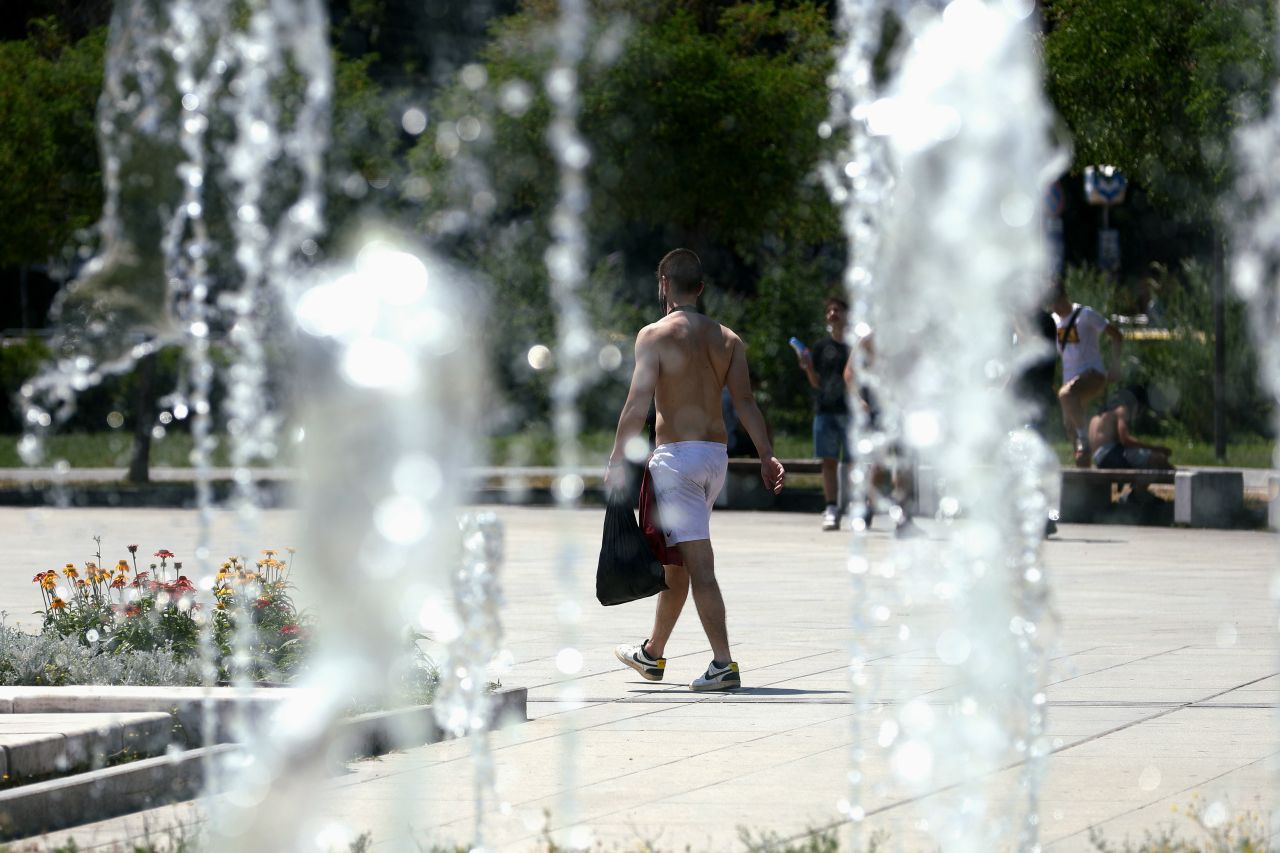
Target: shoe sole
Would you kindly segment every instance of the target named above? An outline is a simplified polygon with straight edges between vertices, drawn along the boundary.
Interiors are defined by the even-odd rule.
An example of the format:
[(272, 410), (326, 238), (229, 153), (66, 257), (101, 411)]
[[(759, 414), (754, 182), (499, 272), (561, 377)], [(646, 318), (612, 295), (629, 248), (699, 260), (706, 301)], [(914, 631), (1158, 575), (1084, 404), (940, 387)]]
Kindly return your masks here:
[(740, 682), (717, 682), (703, 686), (690, 685), (690, 689), (695, 692), (720, 692), (740, 689), (742, 684)]
[(645, 680), (657, 682), (662, 680), (662, 675), (653, 675), (647, 672), (643, 665), (631, 658), (624, 655), (615, 649), (615, 657), (621, 662), (636, 671)]

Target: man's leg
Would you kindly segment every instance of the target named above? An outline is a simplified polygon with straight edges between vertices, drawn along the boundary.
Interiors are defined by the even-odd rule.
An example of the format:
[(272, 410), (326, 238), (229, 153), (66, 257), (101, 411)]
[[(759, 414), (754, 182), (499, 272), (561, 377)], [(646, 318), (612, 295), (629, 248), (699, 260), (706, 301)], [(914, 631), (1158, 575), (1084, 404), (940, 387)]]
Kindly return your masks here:
[(697, 540), (679, 543), (697, 611), (704, 630), (712, 649), (714, 660), (725, 665), (732, 660), (727, 632), (724, 602), (714, 572), (714, 556), (710, 540)]
[[(650, 657), (657, 659), (665, 656), (665, 645), (668, 641), (688, 596), (690, 581), (689, 574), (683, 566), (665, 565), (665, 578), (668, 589), (658, 593), (654, 625), (646, 650)], [(682, 543), (681, 548), (683, 554), (686, 546)]]
[(1086, 412), (1086, 405), (1105, 391), (1106, 379), (1104, 375), (1095, 371), (1089, 371), (1064, 384), (1059, 391), (1059, 399), (1068, 436), (1074, 443), (1076, 452), (1076, 464), (1082, 467), (1088, 467), (1090, 461), (1087, 435), (1088, 419)]
[(833, 458), (822, 458), (820, 461), (821, 465), (822, 485), (826, 506), (838, 505), (839, 491), (839, 465), (837, 460)]

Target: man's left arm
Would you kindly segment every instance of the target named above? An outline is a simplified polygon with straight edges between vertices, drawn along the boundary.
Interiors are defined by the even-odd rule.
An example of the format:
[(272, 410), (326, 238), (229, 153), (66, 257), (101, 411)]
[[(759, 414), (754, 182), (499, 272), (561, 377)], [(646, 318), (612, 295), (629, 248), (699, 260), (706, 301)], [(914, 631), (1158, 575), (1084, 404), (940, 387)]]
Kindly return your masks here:
[(626, 459), (626, 448), (628, 443), (642, 433), (650, 403), (654, 396), (658, 375), (658, 358), (656, 346), (647, 327), (638, 334), (635, 347), (635, 364), (630, 388), (619, 418), (613, 449), (610, 454), (605, 476), (606, 488), (623, 485), (623, 464)]

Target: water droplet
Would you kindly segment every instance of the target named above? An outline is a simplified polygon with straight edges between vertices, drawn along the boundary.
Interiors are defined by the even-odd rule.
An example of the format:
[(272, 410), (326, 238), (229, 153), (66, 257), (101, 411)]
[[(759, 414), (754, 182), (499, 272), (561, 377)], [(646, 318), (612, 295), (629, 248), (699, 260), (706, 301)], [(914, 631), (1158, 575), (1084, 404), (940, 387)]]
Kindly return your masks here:
[(430, 521), (422, 503), (415, 498), (404, 495), (395, 495), (380, 502), (374, 510), (374, 523), (380, 534), (390, 542), (399, 545), (412, 545), (422, 540), (430, 528)]
[(939, 637), (935, 646), (935, 650), (940, 660), (947, 665), (958, 666), (968, 660), (971, 652), (971, 643), (966, 635), (956, 630), (946, 630)]
[(426, 113), (421, 109), (417, 107), (411, 107), (402, 114), (401, 121), (402, 127), (406, 133), (415, 136), (419, 135), (424, 132), (428, 124), (428, 119)]
[(910, 740), (895, 749), (890, 759), (891, 770), (899, 779), (910, 784), (921, 784), (927, 782), (932, 775), (933, 765), (933, 751), (927, 744), (917, 740)]
[(556, 655), (556, 667), (561, 673), (570, 675), (578, 673), (581, 669), (583, 664), (583, 657), (580, 651), (574, 648), (564, 648)]
[(464, 66), (459, 73), (460, 80), (465, 87), (472, 91), (476, 91), (484, 87), (488, 81), (488, 74), (486, 69), (483, 65), (476, 63), (472, 63)]
[(520, 80), (514, 80), (503, 84), (499, 93), (500, 106), (506, 114), (517, 118), (523, 115), (530, 108), (532, 101), (532, 90), (529, 84)]
[(601, 369), (610, 372), (616, 370), (622, 365), (623, 357), (621, 350), (616, 346), (612, 344), (607, 344), (600, 349), (598, 356), (598, 363)]
[(552, 351), (546, 346), (541, 344), (537, 344), (529, 349), (527, 356), (528, 364), (535, 370), (542, 370), (546, 369), (551, 365), (552, 359)]

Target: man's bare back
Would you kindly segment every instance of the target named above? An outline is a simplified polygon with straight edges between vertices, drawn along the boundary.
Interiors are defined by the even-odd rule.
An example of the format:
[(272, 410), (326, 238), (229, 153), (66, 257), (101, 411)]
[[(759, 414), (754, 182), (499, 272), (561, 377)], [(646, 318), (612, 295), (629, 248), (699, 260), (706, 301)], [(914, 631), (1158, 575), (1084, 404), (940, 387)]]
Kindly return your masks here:
[(1089, 423), (1089, 442), (1091, 448), (1098, 448), (1111, 443), (1120, 441), (1118, 429), (1118, 411), (1113, 409), (1098, 414), (1092, 417)]
[(689, 311), (675, 311), (641, 331), (638, 348), (652, 349), (657, 365), (655, 396), (657, 413), (656, 440), (660, 444), (682, 441), (704, 441), (727, 443), (727, 435), (722, 415), (721, 396), (732, 365), (734, 353), (741, 349), (741, 342), (731, 330), (704, 315)]

